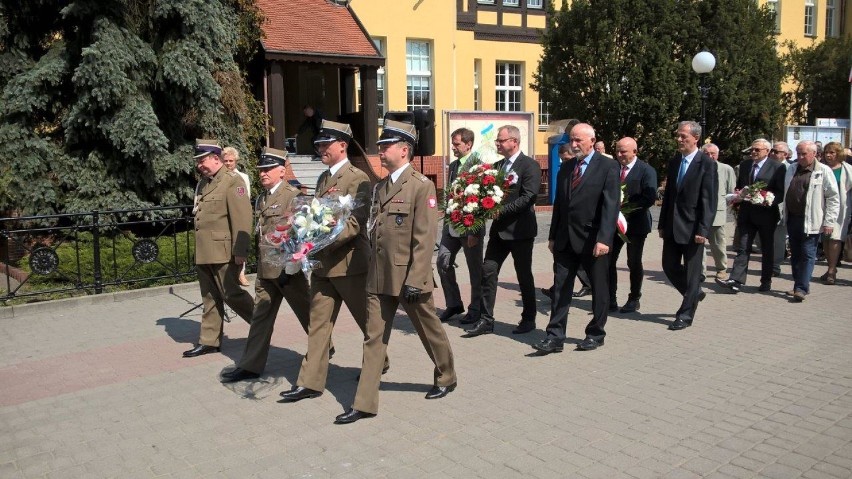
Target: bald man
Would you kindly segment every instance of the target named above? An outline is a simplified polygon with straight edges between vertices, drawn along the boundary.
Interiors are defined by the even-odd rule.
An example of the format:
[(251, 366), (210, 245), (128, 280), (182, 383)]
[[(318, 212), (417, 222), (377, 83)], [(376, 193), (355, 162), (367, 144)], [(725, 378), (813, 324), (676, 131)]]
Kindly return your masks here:
[[(638, 149), (637, 143), (633, 138), (625, 137), (618, 141), (616, 148), (616, 158), (620, 164), (619, 177), (624, 193), (624, 201), (636, 207), (626, 218), (627, 224), (626, 236), (628, 240), (626, 251), (630, 283), (630, 293), (626, 302), (620, 309), (620, 313), (630, 313), (638, 311), (640, 306), (641, 290), (644, 272), (642, 258), (646, 238), (652, 229), (652, 218), (649, 208), (655, 203), (657, 178), (655, 169), (637, 157)], [(615, 233), (610, 261), (609, 276), (610, 312), (618, 310), (617, 299), (617, 271), (616, 264), (621, 250), (625, 243), (619, 235)]]

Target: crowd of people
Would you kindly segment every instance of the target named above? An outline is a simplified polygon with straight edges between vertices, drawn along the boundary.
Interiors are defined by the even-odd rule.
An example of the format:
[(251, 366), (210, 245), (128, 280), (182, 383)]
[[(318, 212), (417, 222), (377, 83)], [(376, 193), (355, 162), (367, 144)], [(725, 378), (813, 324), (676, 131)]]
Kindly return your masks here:
[[(313, 142), (327, 170), (317, 179), (316, 198), (347, 195), (360, 200), (335, 243), (315, 254), (323, 266), (312, 272), (310, 282), (302, 271), (290, 275), (260, 255), (254, 298), (240, 287), (239, 279), (249, 248), (252, 215), (247, 182), (223, 158), (235, 154), (212, 140), (197, 140), (195, 162), (203, 176), (195, 192), (196, 260), (203, 303), (199, 341), (183, 355), (189, 358), (220, 351), (225, 303), (251, 325), (241, 361), (220, 377), (223, 383), (259, 378), (265, 367), (273, 328), (282, 300), (287, 301), (309, 338), (296, 385), (281, 394), (281, 402), (288, 403), (319, 397), (325, 389), (329, 361), (335, 350), (331, 337), (341, 306), (345, 304), (364, 335), (362, 368), (352, 407), (334, 420), (343, 425), (378, 414), (380, 377), (389, 369), (387, 349), (397, 308), (404, 308), (434, 365), (434, 382), (425, 399), (439, 399), (451, 393), (457, 384), (452, 348), (442, 323), (459, 317), (467, 339), (494, 333), (497, 281), (503, 263), (511, 254), (522, 300), (522, 311), (512, 334), (526, 334), (536, 329), (536, 291), (532, 271), (534, 242), (539, 233), (534, 206), (542, 183), (539, 163), (522, 152), (520, 130), (510, 124), (498, 128), (494, 146), (503, 158), (492, 166), (518, 177), (489, 228), (459, 233), (444, 222), (435, 263), (447, 307), (439, 317), (435, 308), (432, 258), (439, 217), (435, 185), (410, 165), (418, 135), (413, 124), (386, 120), (378, 144), (381, 162), (389, 174), (371, 188), (367, 175), (349, 162), (346, 151), (353, 134), (348, 124), (323, 120)], [(835, 285), (839, 260), (849, 233), (852, 196), (852, 159), (834, 142), (821, 149), (823, 162), (817, 161), (818, 145), (807, 140), (796, 144), (797, 159), (792, 161), (786, 143), (756, 139), (751, 146), (750, 157), (735, 169), (718, 161), (719, 148), (711, 142), (700, 146), (701, 126), (687, 120), (676, 125), (677, 150), (667, 164), (660, 189), (655, 169), (638, 157), (638, 141), (627, 136), (616, 143), (615, 159), (607, 154), (592, 125), (578, 122), (569, 129), (569, 142), (559, 148), (562, 161), (554, 187), (556, 192), (547, 244), (553, 259), (554, 285), (542, 291), (552, 300), (545, 338), (533, 345), (537, 355), (563, 352), (572, 298), (592, 294), (592, 316), (576, 349), (589, 352), (605, 345), (607, 316), (614, 312), (639, 314), (641, 307), (644, 245), (654, 226), (650, 207), (660, 205), (657, 231), (663, 241), (661, 267), (682, 300), (668, 329), (676, 331), (692, 326), (699, 303), (704, 300), (708, 250), (715, 269), (715, 280), (726, 292), (744, 292), (750, 256), (758, 239), (761, 253), (760, 291), (770, 291), (788, 246), (794, 286), (787, 294), (794, 303), (807, 297), (820, 240), (829, 266), (821, 281)], [(289, 204), (300, 192), (284, 181), (288, 152), (265, 147), (257, 164), (262, 190), (253, 207), (259, 233), (283, 222)], [(463, 127), (451, 133), (453, 159), (448, 166), (449, 184), (474, 161), (474, 132)], [(463, 251), (471, 283), (471, 299), (466, 309), (455, 274), (457, 254)], [(625, 303), (618, 307), (616, 261), (626, 251), (630, 287)], [(737, 213), (733, 243), (736, 254), (729, 270), (727, 259), (727, 215), (732, 207)], [(743, 194), (760, 186), (761, 202)], [(619, 212), (627, 205), (623, 226), (619, 230)], [(575, 277), (583, 286), (575, 292)]]

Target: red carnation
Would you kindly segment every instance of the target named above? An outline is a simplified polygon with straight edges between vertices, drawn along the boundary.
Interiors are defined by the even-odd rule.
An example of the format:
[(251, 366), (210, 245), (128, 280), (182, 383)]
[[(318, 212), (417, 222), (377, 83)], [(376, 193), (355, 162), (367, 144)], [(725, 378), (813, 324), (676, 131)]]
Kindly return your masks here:
[(483, 208), (486, 209), (492, 209), (495, 205), (495, 201), (490, 197), (485, 197), (482, 201), (481, 203)]
[(468, 214), (464, 216), (463, 222), (464, 226), (469, 227), (473, 225), (475, 221), (474, 217), (472, 214)]
[(466, 199), (466, 203), (478, 203), (478, 197), (474, 195), (469, 195)]
[(284, 231), (288, 229), (287, 226), (283, 225), (276, 225), (275, 230), (278, 231)]
[(490, 175), (487, 175), (483, 177), (482, 181), (482, 185), (486, 186), (495, 184), (496, 180), (494, 176)]
[(475, 179), (475, 177), (474, 176), (470, 176), (466, 178), (467, 185), (468, 184), (470, 184), (474, 183)]
[(458, 210), (453, 210), (450, 215), (450, 219), (453, 223), (457, 223), (461, 221), (462, 217), (462, 213)]

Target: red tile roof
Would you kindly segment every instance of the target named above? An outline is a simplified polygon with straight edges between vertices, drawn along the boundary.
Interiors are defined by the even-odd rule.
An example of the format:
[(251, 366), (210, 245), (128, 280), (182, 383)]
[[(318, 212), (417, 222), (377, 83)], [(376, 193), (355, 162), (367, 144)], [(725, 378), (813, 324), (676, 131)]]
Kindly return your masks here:
[(262, 41), (265, 52), (296, 54), (380, 58), (381, 56), (351, 10), (330, 0), (258, 0), (258, 5), (267, 19), (262, 26), (265, 37)]

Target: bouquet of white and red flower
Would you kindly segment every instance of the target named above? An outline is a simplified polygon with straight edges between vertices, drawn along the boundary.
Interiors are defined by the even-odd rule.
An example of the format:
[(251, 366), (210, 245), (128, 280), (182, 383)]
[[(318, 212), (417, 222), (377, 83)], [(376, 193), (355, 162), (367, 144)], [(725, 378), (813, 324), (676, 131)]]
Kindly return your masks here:
[(737, 213), (741, 203), (746, 203), (759, 206), (770, 206), (773, 204), (775, 197), (774, 193), (766, 190), (767, 184), (763, 181), (757, 181), (750, 185), (746, 186), (742, 189), (736, 190), (731, 194), (726, 195), (726, 199), (729, 204), (733, 204), (734, 212)]
[(502, 169), (496, 169), (490, 164), (483, 163), (475, 159), (470, 159), (471, 163), (467, 164), (445, 191), (445, 222), (456, 232), (460, 235), (464, 235), (480, 231), (484, 226), (487, 220), (492, 219), (501, 211), (503, 198), (511, 187), (517, 183), (517, 175), (512, 171), (506, 172)]
[(620, 206), (618, 216), (616, 221), (617, 233), (625, 243), (628, 243), (629, 241), (626, 235), (627, 230), (627, 226), (626, 216), (638, 209), (638, 205), (625, 201), (626, 184), (622, 184), (620, 190)]
[(314, 198), (309, 196), (300, 196), (293, 199), (290, 212), (284, 216), (284, 222), (276, 226), (273, 231), (262, 234), (260, 247), (265, 249), (263, 257), (267, 263), (283, 267), (286, 274), (294, 274), (300, 270), (306, 273), (321, 266), (320, 262), (310, 258), (314, 253), (333, 243), (343, 230), (346, 222), (351, 215), (355, 205), (350, 195), (339, 197)]

